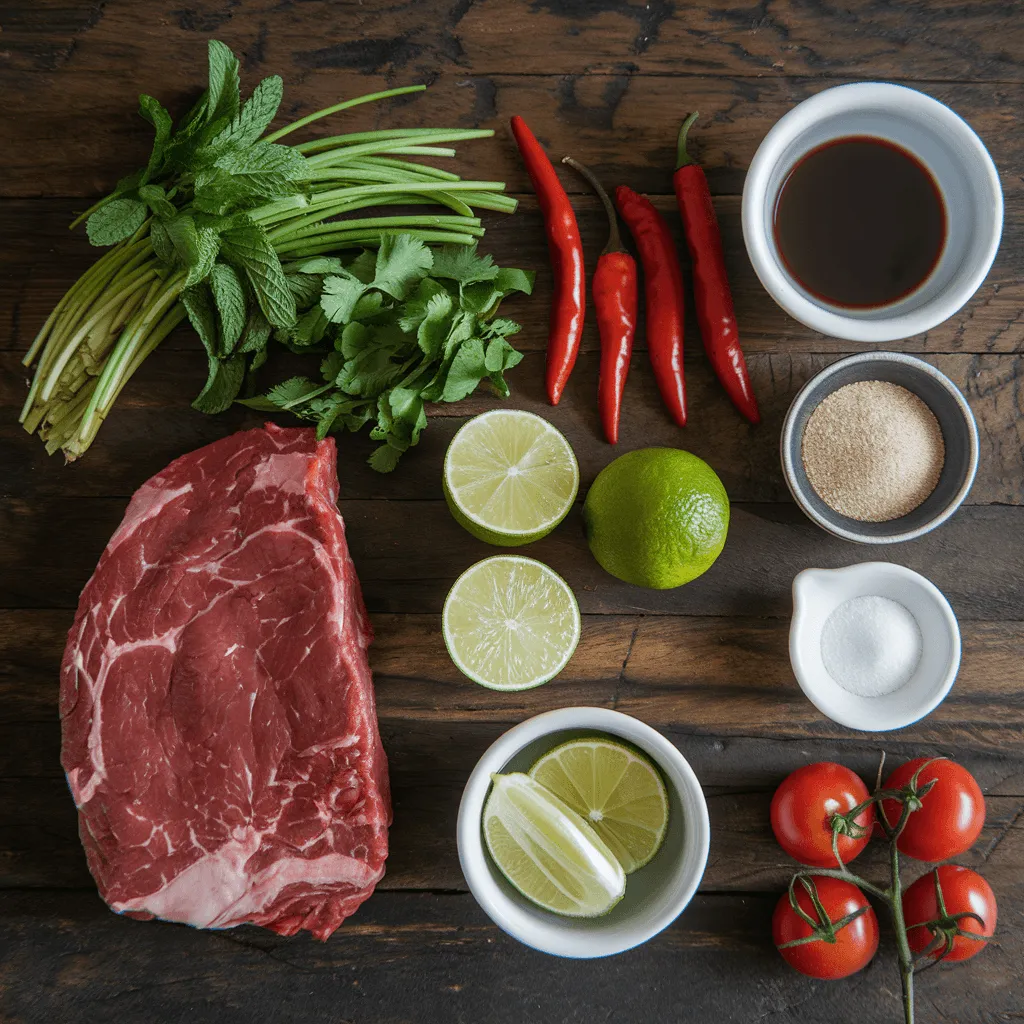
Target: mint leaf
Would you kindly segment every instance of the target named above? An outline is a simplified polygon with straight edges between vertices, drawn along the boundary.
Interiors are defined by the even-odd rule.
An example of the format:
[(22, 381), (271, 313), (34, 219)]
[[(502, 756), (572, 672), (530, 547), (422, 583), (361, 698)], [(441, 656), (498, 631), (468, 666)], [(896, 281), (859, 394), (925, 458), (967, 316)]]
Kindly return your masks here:
[(174, 218), (177, 214), (177, 210), (173, 203), (168, 199), (164, 188), (158, 185), (147, 184), (140, 187), (138, 191), (139, 198), (145, 202), (152, 213), (156, 216), (166, 220)]
[(241, 389), (245, 374), (245, 357), (239, 353), (226, 360), (221, 360), (210, 356), (207, 382), (201, 392), (192, 403), (192, 407), (198, 411), (209, 414), (216, 414), (229, 408)]
[(320, 306), (313, 306), (301, 315), (294, 326), (286, 331), (289, 345), (295, 352), (318, 344), (323, 340), (329, 321)]
[(184, 288), (181, 298), (191, 323), (211, 360), (216, 360), (218, 349), (216, 312), (210, 289), (204, 284)]
[(247, 190), (252, 194), (268, 198), (278, 198), (296, 193), (299, 189), (295, 183), (309, 178), (310, 170), (304, 157), (289, 146), (264, 143), (257, 143), (249, 147), (231, 150), (216, 160), (216, 167), (230, 174), (233, 180), (242, 182)]
[(490, 255), (478, 256), (476, 252), (477, 248), (475, 242), (472, 246), (456, 245), (447, 245), (435, 254), (433, 269), (433, 276), (455, 280), (462, 286), (480, 282), (495, 280), (499, 272)]
[(219, 350), (222, 355), (230, 355), (239, 341), (246, 326), (246, 302), (244, 288), (234, 268), (224, 263), (218, 263), (213, 266), (210, 276), (210, 284), (220, 321)]
[(150, 227), (150, 240), (155, 254), (160, 262), (169, 267), (175, 263), (176, 252), (167, 230), (163, 222), (158, 219), (153, 221)]
[(86, 223), (88, 236), (91, 244), (95, 246), (110, 246), (130, 237), (143, 225), (148, 215), (148, 209), (145, 203), (137, 199), (129, 198), (117, 198), (100, 207), (89, 216)]
[(323, 285), (323, 280), (319, 275), (286, 273), (286, 280), (289, 288), (299, 308), (307, 308), (313, 304), (318, 304)]
[(139, 98), (139, 114), (153, 125), (155, 134), (150, 156), (146, 166), (139, 180), (144, 183), (152, 179), (159, 170), (164, 162), (173, 125), (172, 119), (168, 111), (153, 97), (142, 93)]
[(257, 86), (238, 114), (234, 116), (228, 126), (215, 137), (209, 147), (213, 152), (222, 153), (230, 149), (235, 149), (252, 145), (266, 130), (275, 117), (283, 95), (283, 86), (282, 79), (275, 75), (262, 80)]
[(456, 402), (466, 397), (474, 391), (483, 377), (487, 375), (483, 342), (478, 338), (469, 338), (457, 351), (450, 367), (441, 397), (442, 402)]
[(386, 293), (399, 300), (404, 299), (411, 287), (425, 276), (433, 264), (433, 253), (423, 242), (410, 235), (384, 236), (378, 250), (372, 287)]
[(272, 329), (270, 324), (258, 307), (251, 307), (238, 350), (243, 353), (255, 353), (263, 358), (258, 362), (254, 359), (249, 369), (255, 369), (265, 361), (267, 349), (267, 345)]
[(327, 277), (324, 282), (320, 305), (330, 322), (344, 324), (351, 320), (357, 303), (365, 290), (366, 286), (354, 276), (343, 270), (340, 274)]
[(234, 178), (227, 172), (215, 167), (203, 172), (196, 177), (193, 204), (200, 211), (217, 216), (223, 216), (233, 209), (250, 206), (263, 199), (262, 195), (250, 188), (245, 178)]
[(211, 121), (222, 117), (233, 119), (238, 115), (240, 99), (239, 92), (239, 63), (228, 46), (212, 38), (208, 43), (209, 83), (208, 90), (208, 107)]
[(494, 279), (494, 287), (505, 296), (515, 291), (530, 295), (532, 292), (536, 275), (534, 271), (525, 271), (513, 268), (501, 268)]
[(296, 322), (296, 307), (295, 300), (288, 287), (280, 261), (263, 228), (255, 224), (243, 224), (224, 233), (221, 237), (221, 250), (226, 260), (244, 272), (249, 280), (261, 309), (269, 322), (276, 327), (290, 327)]

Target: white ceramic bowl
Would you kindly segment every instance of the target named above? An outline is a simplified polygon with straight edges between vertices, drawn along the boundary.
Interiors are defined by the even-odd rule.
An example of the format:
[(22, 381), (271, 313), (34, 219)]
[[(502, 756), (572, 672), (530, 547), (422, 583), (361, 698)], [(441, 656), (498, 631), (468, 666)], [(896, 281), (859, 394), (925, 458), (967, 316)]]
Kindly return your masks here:
[[(654, 729), (632, 717), (604, 708), (572, 707), (548, 712), (527, 720), (502, 735), (482, 756), (466, 784), (459, 811), (457, 833), (460, 862), (471, 892), (487, 915), (509, 935), (540, 951), (566, 957), (581, 958), (601, 957), (621, 952), (645, 942), (668, 926), (685, 908), (698, 888), (708, 857), (710, 828), (706, 803), (699, 782), (685, 758), (673, 744)], [(491, 773), (527, 771), (540, 756), (569, 739), (603, 733), (621, 738), (647, 754), (658, 765), (666, 781), (670, 804), (669, 822), (664, 844), (650, 863), (628, 877), (624, 897), (606, 916), (584, 919), (559, 916), (534, 905), (506, 881), (486, 851), (481, 826), (483, 807), (491, 786)]]
[[(780, 306), (803, 324), (824, 334), (850, 341), (880, 343), (904, 338), (933, 329), (956, 313), (983, 283), (999, 247), (1003, 218), (1003, 200), (997, 170), (983, 143), (967, 123), (945, 105), (921, 92), (889, 83), (857, 83), (826, 89), (796, 106), (775, 124), (756, 151), (745, 181), (742, 203), (742, 226), (748, 254), (761, 283)], [(790, 171), (804, 155), (827, 141), (851, 135), (867, 135), (889, 140), (911, 152), (933, 173), (943, 197), (947, 216), (947, 238), (939, 263), (921, 286), (897, 302), (878, 308), (855, 310), (830, 305), (806, 291), (787, 271), (775, 243), (773, 221), (778, 195)]]
[[(901, 565), (884, 562), (866, 562), (834, 570), (806, 569), (795, 577), (793, 585), (794, 610), (790, 634), (790, 658), (797, 681), (808, 699), (827, 717), (851, 729), (876, 732), (896, 730), (918, 721), (937, 707), (950, 690), (958, 672), (961, 653), (960, 632), (955, 614), (943, 594), (925, 577)], [(860, 596), (880, 596), (896, 601), (908, 609), (917, 621), (922, 635), (922, 656), (915, 673), (902, 688), (879, 697), (861, 697), (841, 688), (824, 667), (821, 651), (821, 635), (826, 620), (841, 603)]]

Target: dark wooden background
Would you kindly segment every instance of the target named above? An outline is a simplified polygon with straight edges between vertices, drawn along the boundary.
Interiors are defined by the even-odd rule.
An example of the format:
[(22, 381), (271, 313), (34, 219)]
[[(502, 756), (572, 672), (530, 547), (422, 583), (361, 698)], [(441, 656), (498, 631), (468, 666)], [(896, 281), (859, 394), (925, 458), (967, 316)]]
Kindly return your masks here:
[[(812, 759), (835, 758), (872, 777), (878, 752), (950, 754), (974, 770), (988, 796), (988, 825), (964, 863), (981, 868), (1000, 899), (999, 940), (967, 967), (940, 966), (919, 980), (919, 1020), (1001, 1023), (1024, 1020), (1024, 699), (1024, 472), (1021, 465), (1024, 314), (1024, 9), (1012, 0), (775, 0), (692, 3), (655, 0), (9, 0), (0, 4), (0, 623), (0, 1022), (479, 1022), (704, 1021), (870, 1022), (899, 1019), (892, 941), (856, 979), (827, 985), (790, 973), (769, 943), (770, 912), (792, 866), (772, 841), (766, 818), (771, 791), (786, 772)], [(285, 112), (295, 115), (371, 89), (426, 80), (427, 95), (353, 113), (344, 125), (495, 126), (496, 139), (463, 145), (457, 168), (466, 176), (505, 179), (514, 194), (529, 190), (506, 130), (508, 115), (523, 113), (555, 156), (570, 151), (613, 183), (648, 191), (669, 212), (676, 125), (691, 108), (703, 112), (693, 139), (716, 196), (742, 331), (766, 421), (751, 431), (731, 409), (693, 341), (687, 354), (692, 425), (678, 432), (662, 413), (643, 351), (635, 354), (620, 449), (660, 443), (691, 448), (718, 469), (735, 504), (727, 550), (707, 576), (675, 592), (640, 591), (604, 576), (588, 554), (576, 515), (530, 551), (567, 577), (584, 611), (584, 639), (563, 677), (537, 691), (503, 696), (471, 685), (448, 662), (439, 633), (440, 603), (458, 572), (489, 552), (452, 522), (440, 494), (441, 453), (463, 417), (488, 405), (474, 398), (432, 421), (421, 445), (386, 479), (366, 469), (367, 440), (341, 438), (342, 513), (378, 637), (372, 656), (396, 803), (389, 872), (373, 898), (327, 944), (246, 928), (217, 933), (116, 918), (98, 901), (77, 839), (75, 813), (58, 761), (57, 668), (76, 599), (135, 487), (174, 457), (255, 420), (240, 410), (210, 419), (188, 409), (205, 367), (187, 331), (171, 337), (127, 389), (87, 458), (65, 468), (15, 424), (25, 385), (19, 360), (47, 311), (95, 253), (66, 223), (145, 156), (148, 128), (132, 113), (138, 91), (152, 92), (179, 113), (204, 81), (205, 39), (214, 34), (243, 55), (246, 86), (274, 71), (286, 78)], [(852, 347), (819, 336), (788, 319), (759, 288), (741, 246), (738, 202), (746, 166), (768, 127), (796, 102), (833, 83), (871, 78), (915, 84), (965, 115), (992, 150), (1006, 194), (1006, 233), (996, 266), (974, 300), (946, 325), (893, 347), (923, 354), (964, 388), (979, 422), (983, 459), (969, 503), (936, 534), (895, 548), (865, 549), (830, 538), (801, 517), (787, 497), (775, 450), (783, 412), (802, 381)], [(529, 951), (494, 928), (465, 891), (453, 835), (460, 790), (478, 755), (508, 726), (542, 710), (578, 703), (616, 707), (661, 728), (688, 756), (707, 790), (712, 822), (711, 856), (700, 894), (678, 922), (643, 948), (604, 962), (566, 962)], [(892, 736), (856, 735), (820, 717), (798, 690), (786, 658), (791, 579), (799, 569), (881, 557), (926, 573), (951, 599), (964, 631), (963, 671), (948, 700), (923, 722)], [(576, 446), (585, 488), (613, 453), (599, 438), (593, 322), (566, 399), (555, 411), (544, 406), (541, 378), (550, 289), (537, 206), (528, 195), (514, 218), (489, 217), (485, 245), (500, 261), (539, 269), (536, 297), (513, 304), (529, 357), (511, 375), (514, 404), (548, 414)], [(589, 196), (576, 198), (591, 265), (603, 242), (603, 218)], [(865, 871), (883, 877), (878, 853), (864, 856)]]

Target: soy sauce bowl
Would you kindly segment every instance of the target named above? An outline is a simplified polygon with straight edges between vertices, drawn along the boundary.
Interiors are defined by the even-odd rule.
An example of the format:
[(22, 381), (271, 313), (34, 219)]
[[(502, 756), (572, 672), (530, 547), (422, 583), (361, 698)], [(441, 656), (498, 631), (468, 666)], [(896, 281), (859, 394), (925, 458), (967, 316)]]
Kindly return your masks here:
[[(862, 544), (892, 544), (919, 538), (945, 522), (962, 505), (974, 482), (980, 455), (976, 422), (965, 397), (950, 379), (924, 360), (904, 353), (881, 352), (852, 355), (828, 366), (805, 384), (795, 397), (786, 416), (780, 442), (781, 461), (786, 482), (796, 503), (811, 520), (836, 537)], [(810, 416), (824, 399), (843, 386), (860, 381), (886, 381), (902, 386), (919, 397), (936, 417), (942, 432), (946, 459), (936, 487), (921, 505), (902, 517), (881, 523), (863, 522), (843, 515), (828, 506), (812, 487), (802, 461), (803, 434)]]
[[(658, 731), (632, 717), (610, 709), (591, 707), (568, 707), (535, 716), (506, 732), (483, 754), (467, 781), (459, 809), (457, 831), (459, 859), (470, 890), (485, 913), (506, 933), (539, 951), (570, 958), (605, 957), (638, 946), (663, 930), (685, 909), (697, 890), (708, 859), (710, 827), (706, 802), (698, 779), (683, 754)], [(607, 913), (597, 918), (578, 918), (558, 915), (536, 905), (510, 884), (490, 858), (483, 836), (482, 817), (493, 773), (526, 772), (542, 756), (565, 741), (602, 734), (627, 743), (646, 755), (662, 773), (669, 799), (669, 817), (664, 843), (649, 863), (627, 877), (624, 897)]]
[[(742, 228), (748, 255), (762, 285), (782, 308), (801, 323), (828, 336), (866, 343), (889, 342), (931, 330), (954, 315), (984, 282), (999, 247), (1003, 223), (1003, 198), (997, 169), (981, 139), (961, 117), (933, 97), (906, 87), (880, 81), (829, 87), (794, 107), (773, 126), (758, 148), (748, 170), (742, 197)], [(923, 282), (905, 297), (883, 306), (860, 309), (836, 306), (810, 293), (787, 269), (774, 236), (774, 218), (779, 196), (790, 172), (806, 155), (826, 143), (853, 136), (867, 136), (893, 143), (909, 153), (930, 172), (942, 197), (946, 213), (946, 239), (937, 265)]]

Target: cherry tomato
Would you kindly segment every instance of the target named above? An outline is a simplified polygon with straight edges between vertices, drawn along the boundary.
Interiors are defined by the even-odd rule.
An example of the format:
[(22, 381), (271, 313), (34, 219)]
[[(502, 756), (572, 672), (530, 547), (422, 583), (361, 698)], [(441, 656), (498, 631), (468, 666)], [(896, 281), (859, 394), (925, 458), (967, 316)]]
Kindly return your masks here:
[[(981, 790), (972, 775), (960, 765), (947, 759), (916, 758), (900, 766), (885, 780), (884, 789), (899, 789), (909, 783), (915, 771), (927, 764), (918, 777), (918, 788), (933, 779), (937, 781), (928, 793), (921, 797), (921, 807), (911, 812), (897, 843), (900, 852), (923, 861), (936, 862), (960, 855), (972, 846), (980, 833), (985, 819), (985, 803)], [(880, 809), (886, 822), (892, 827), (898, 823), (901, 811), (900, 800), (884, 800)]]
[[(835, 980), (849, 976), (865, 967), (877, 950), (879, 939), (878, 921), (863, 892), (852, 883), (824, 876), (812, 876), (820, 902), (829, 919), (834, 923), (866, 906), (865, 912), (836, 932), (834, 943), (820, 940), (779, 950), (786, 962), (805, 975), (823, 980)], [(812, 928), (792, 909), (788, 892), (783, 894), (774, 911), (772, 926), (773, 940), (776, 946), (812, 935)], [(818, 920), (810, 896), (799, 881), (795, 885), (797, 904), (811, 917)]]
[[(779, 844), (789, 855), (804, 864), (816, 867), (837, 867), (833, 853), (831, 819), (834, 813), (845, 813), (867, 800), (869, 793), (863, 781), (851, 770), (832, 762), (820, 762), (797, 769), (782, 782), (773, 796), (770, 814), (772, 829)], [(874, 818), (874, 806), (870, 805), (856, 818), (856, 823), (865, 829), (861, 838), (839, 835), (838, 850), (843, 863), (848, 863), (860, 854), (868, 843)]]
[[(936, 875), (941, 887), (946, 912), (950, 917), (965, 912), (977, 913), (985, 924), (972, 917), (963, 918), (956, 922), (962, 930), (989, 937), (994, 934), (997, 920), (997, 905), (991, 888), (983, 877), (970, 869), (955, 865), (942, 865), (918, 879), (905, 892), (902, 899), (908, 942), (913, 953), (920, 953), (932, 942), (936, 932), (941, 936), (941, 928), (911, 927), (937, 920), (941, 917), (935, 887)], [(969, 960), (985, 947), (987, 942), (956, 934), (949, 953), (942, 959), (953, 961)], [(942, 954), (944, 946), (940, 945), (930, 955), (937, 958)]]

